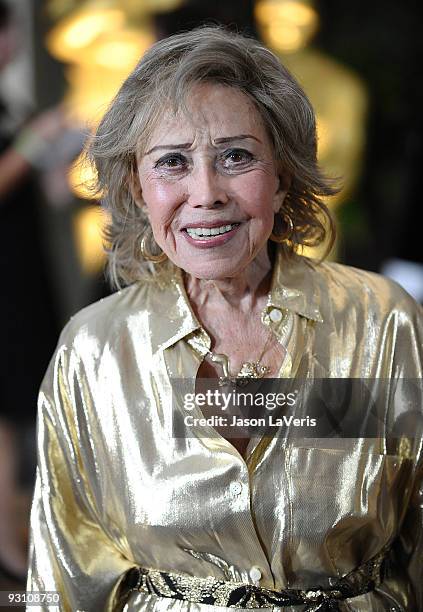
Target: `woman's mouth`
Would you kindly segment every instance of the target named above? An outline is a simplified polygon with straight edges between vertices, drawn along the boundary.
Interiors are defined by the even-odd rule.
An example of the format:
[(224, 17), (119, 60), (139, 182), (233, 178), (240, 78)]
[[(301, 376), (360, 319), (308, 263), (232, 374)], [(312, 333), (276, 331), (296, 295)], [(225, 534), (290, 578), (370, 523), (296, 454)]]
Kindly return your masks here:
[(190, 227), (186, 228), (186, 232), (194, 239), (209, 239), (215, 236), (225, 234), (229, 232), (237, 226), (238, 224), (233, 223), (233, 224), (224, 225), (217, 227), (208, 228), (204, 227)]
[(228, 241), (236, 232), (241, 223), (230, 223), (228, 224), (224, 224), (212, 227), (204, 227), (200, 226), (194, 227), (187, 227), (182, 231), (190, 244), (203, 248), (218, 246)]

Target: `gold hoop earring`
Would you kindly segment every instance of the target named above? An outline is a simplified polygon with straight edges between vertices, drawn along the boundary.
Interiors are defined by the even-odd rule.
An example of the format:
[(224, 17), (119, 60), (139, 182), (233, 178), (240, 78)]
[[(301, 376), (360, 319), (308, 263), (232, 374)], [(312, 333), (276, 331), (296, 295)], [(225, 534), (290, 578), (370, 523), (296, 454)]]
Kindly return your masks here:
[(147, 231), (142, 238), (140, 244), (140, 250), (141, 254), (145, 260), (150, 261), (154, 263), (162, 263), (167, 259), (167, 255), (163, 252), (157, 255), (153, 255), (148, 249), (147, 245), (148, 235)]
[[(282, 234), (275, 234), (273, 229), (269, 239), (279, 244), (288, 241), (292, 238), (294, 231), (294, 226), (293, 222), (291, 218), (287, 213), (282, 214), (277, 212), (281, 218), (282, 222), (284, 222), (288, 226), (286, 231)], [(275, 217), (276, 219), (276, 214)], [(275, 229), (275, 224), (274, 227)]]

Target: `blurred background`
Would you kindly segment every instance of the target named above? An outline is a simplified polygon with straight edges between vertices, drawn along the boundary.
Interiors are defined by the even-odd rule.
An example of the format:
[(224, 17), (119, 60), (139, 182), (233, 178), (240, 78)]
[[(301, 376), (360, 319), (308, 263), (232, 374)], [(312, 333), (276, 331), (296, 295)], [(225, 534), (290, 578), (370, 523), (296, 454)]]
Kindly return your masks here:
[(329, 175), (340, 177), (344, 189), (328, 203), (337, 218), (339, 235), (331, 259), (391, 276), (423, 303), (423, 261), (418, 211), (420, 204), (418, 190), (422, 165), (422, 83), (418, 73), (423, 44), (415, 5), (388, 0), (184, 0), (0, 0), (0, 259), (3, 276), (1, 301), (0, 470), (0, 590), (23, 587), (26, 568), (27, 524), (35, 466), (34, 440), (37, 391), (62, 327), (75, 311), (109, 293), (103, 274), (104, 260), (101, 232), (105, 217), (89, 191), (92, 172), (84, 163), (81, 151), (85, 138), (94, 127), (123, 80), (147, 48), (158, 39), (205, 22), (222, 23), (261, 39), (297, 77), (317, 110), (320, 162)]

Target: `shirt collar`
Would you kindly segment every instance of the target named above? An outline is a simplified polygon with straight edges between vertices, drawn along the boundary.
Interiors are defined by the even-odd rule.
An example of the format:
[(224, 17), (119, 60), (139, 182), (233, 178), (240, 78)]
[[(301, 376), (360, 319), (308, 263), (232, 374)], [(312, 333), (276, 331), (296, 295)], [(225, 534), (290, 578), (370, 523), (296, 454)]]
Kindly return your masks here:
[(171, 264), (165, 264), (167, 269), (151, 281), (151, 298), (148, 303), (150, 327), (151, 341), (153, 353), (170, 347), (183, 338), (196, 331), (202, 329), (191, 307), (185, 288), (181, 269)]
[[(154, 296), (149, 305), (149, 312), (151, 338), (153, 353), (173, 346), (179, 340), (200, 331), (202, 336), (206, 336), (191, 307), (184, 285), (182, 271), (178, 268), (168, 265), (167, 273), (158, 275), (156, 280), (151, 281)], [(276, 308), (283, 311), (290, 311), (317, 322), (322, 322), (318, 301), (319, 298), (315, 278), (315, 264), (307, 258), (296, 256), (292, 259), (288, 260), (283, 256), (283, 252), (279, 249), (276, 256), (266, 312), (269, 313)]]
[(319, 306), (319, 294), (316, 279), (315, 263), (311, 260), (307, 258), (295, 255), (289, 260), (285, 257), (282, 250), (278, 248), (275, 261), (269, 298), (266, 310), (269, 312), (272, 308), (291, 311), (304, 317), (319, 322), (323, 322)]

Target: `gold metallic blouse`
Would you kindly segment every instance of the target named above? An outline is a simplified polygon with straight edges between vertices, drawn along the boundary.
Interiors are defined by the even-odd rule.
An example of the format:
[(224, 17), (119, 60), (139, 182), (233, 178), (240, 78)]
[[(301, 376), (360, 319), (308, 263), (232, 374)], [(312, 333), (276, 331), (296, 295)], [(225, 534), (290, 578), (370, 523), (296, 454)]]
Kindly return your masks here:
[[(117, 609), (117, 592), (126, 574), (134, 565), (195, 576), (255, 583), (270, 589), (326, 587), (376, 555), (392, 542), (390, 569), (382, 584), (373, 591), (341, 602), (340, 611), (423, 611), (423, 445), (421, 436), (399, 437), (394, 447), (383, 438), (326, 438), (290, 439), (282, 436), (250, 438), (245, 461), (229, 441), (220, 436), (207, 437), (207, 428), (187, 437), (172, 437), (172, 405), (171, 382), (174, 377), (190, 379), (194, 387), (196, 374), (211, 342), (190, 308), (180, 271), (172, 270), (155, 279), (133, 285), (82, 310), (72, 318), (63, 331), (40, 391), (38, 430), (39, 459), (31, 520), (29, 591), (59, 591), (62, 611), (111, 612)], [(302, 258), (287, 264), (278, 254), (264, 320), (288, 352), (278, 376), (288, 378), (347, 378), (422, 379), (423, 309), (395, 284), (375, 274), (332, 263), (315, 264)], [(223, 607), (171, 599), (131, 590), (124, 611), (219, 612)], [(405, 411), (422, 413), (421, 400), (414, 397), (406, 404)], [(301, 605), (282, 608), (294, 612), (306, 609)], [(27, 610), (58, 610), (41, 605)]]

